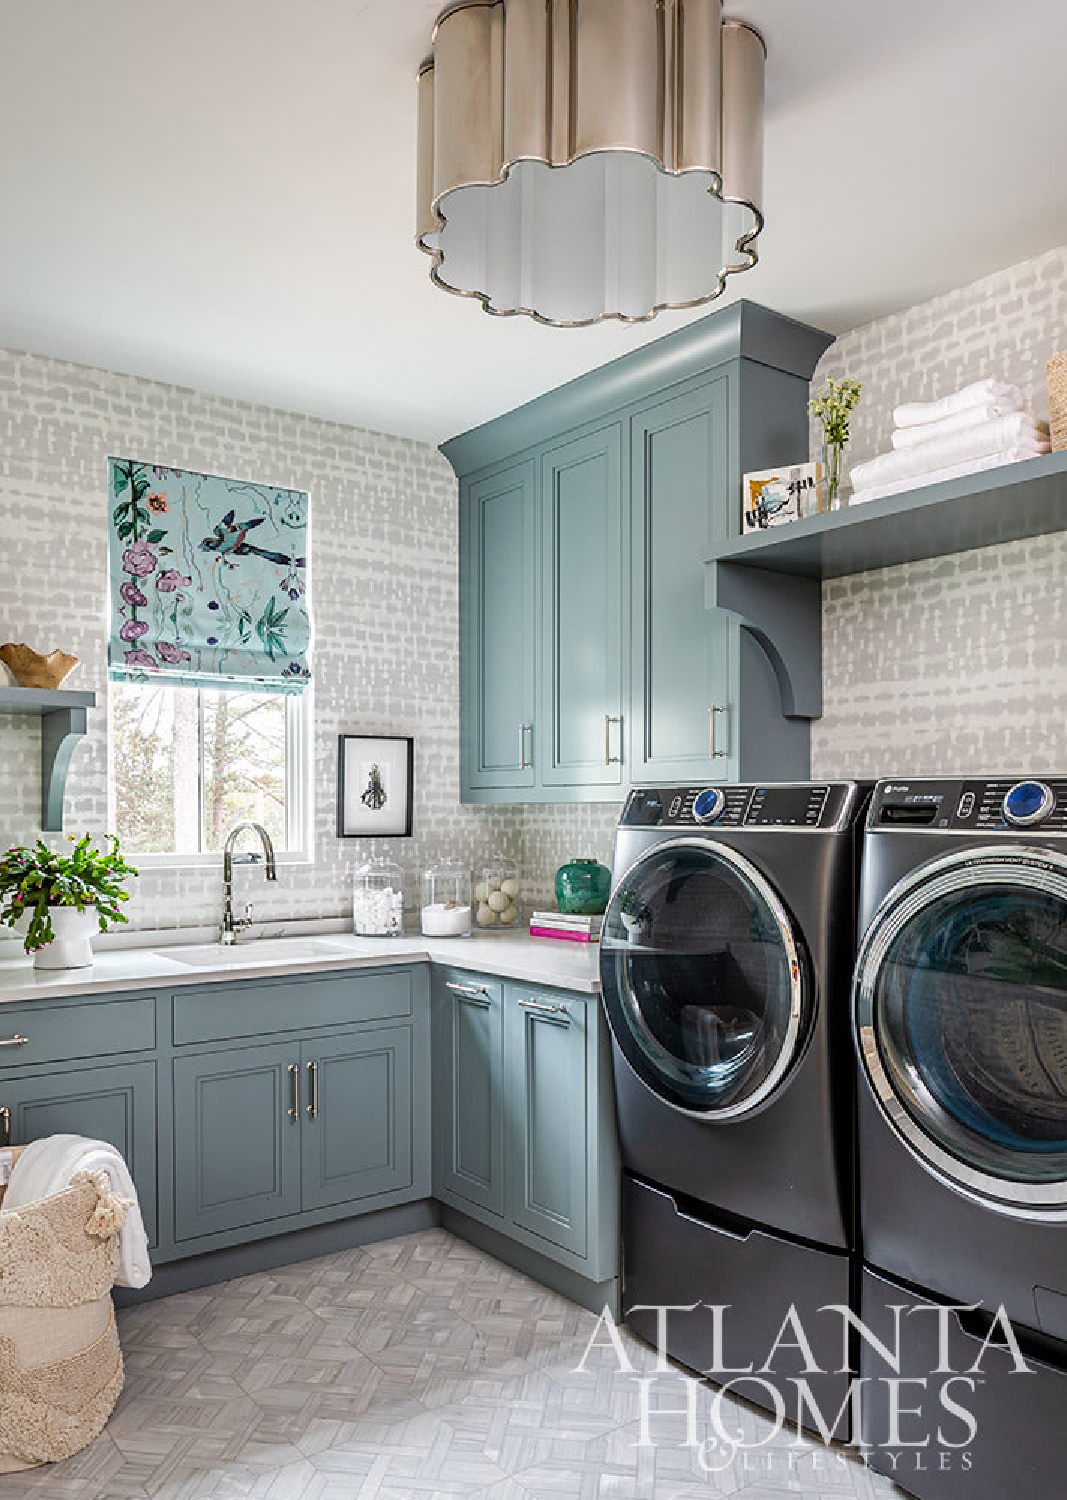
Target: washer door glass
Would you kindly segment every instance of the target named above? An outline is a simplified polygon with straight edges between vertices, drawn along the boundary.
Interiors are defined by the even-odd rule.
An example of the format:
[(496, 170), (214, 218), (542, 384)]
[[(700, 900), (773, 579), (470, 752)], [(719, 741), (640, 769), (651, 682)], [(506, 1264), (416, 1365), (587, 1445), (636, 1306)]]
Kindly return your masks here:
[(1007, 858), (1000, 851), (981, 857), (954, 856), (931, 867), (928, 877), (893, 904), (865, 942), (857, 975), (857, 1019), (861, 1051), (876, 1091), (891, 1118), (919, 1150), (958, 1181), (1004, 1200), (1037, 1207), (1067, 1203), (1067, 863), (1057, 871), (1055, 857)]
[(601, 945), (601, 983), (606, 1012), (617, 1044), (636, 1074), (663, 1099), (686, 1112), (725, 1118), (754, 1109), (779, 1084), (800, 1045), (802, 1012), (801, 972), (797, 949), (785, 911), (770, 885), (744, 857), (702, 839), (682, 838), (657, 846), (639, 860), (617, 887), (605, 917)]

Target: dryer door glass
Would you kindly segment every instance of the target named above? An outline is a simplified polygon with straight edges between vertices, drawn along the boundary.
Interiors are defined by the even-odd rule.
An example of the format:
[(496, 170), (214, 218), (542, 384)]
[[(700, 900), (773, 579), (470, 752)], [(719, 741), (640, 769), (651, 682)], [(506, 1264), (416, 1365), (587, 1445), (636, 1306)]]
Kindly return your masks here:
[(606, 1011), (615, 1039), (634, 1072), (664, 1100), (689, 1113), (725, 1118), (754, 1109), (781, 1083), (802, 1041), (804, 1016), (801, 963), (790, 923), (780, 900), (761, 874), (742, 856), (701, 839), (681, 838), (657, 846), (634, 865), (618, 886), (606, 913), (601, 943), (601, 983)]
[(921, 1153), (959, 1182), (1007, 1202), (1038, 1208), (1067, 1205), (1067, 862), (1057, 871), (1056, 856), (1006, 857), (999, 851), (980, 857), (952, 856), (929, 868), (929, 875), (890, 906), (865, 942), (857, 977), (857, 1019), (861, 1052), (884, 1112)]

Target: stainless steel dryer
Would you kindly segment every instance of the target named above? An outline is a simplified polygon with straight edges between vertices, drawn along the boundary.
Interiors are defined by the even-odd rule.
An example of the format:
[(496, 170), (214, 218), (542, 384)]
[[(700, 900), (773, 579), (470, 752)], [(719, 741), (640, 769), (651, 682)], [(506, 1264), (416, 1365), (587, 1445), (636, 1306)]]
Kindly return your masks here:
[[(984, 1355), (977, 1389), (964, 1400), (978, 1422), (970, 1466), (927, 1464), (925, 1473), (891, 1465), (885, 1450), (889, 1428), (884, 1365), (866, 1346), (860, 1371), (869, 1381), (863, 1436), (875, 1446), (871, 1462), (916, 1494), (936, 1500), (1022, 1492), (1040, 1497), (1062, 1493), (1062, 1432), (1067, 1410), (1067, 779), (988, 778), (880, 782), (872, 798), (863, 851), (859, 949), (853, 996), (855, 1037), (859, 1062), (858, 1127), (863, 1276), (860, 1314), (880, 1336), (892, 1338), (896, 1305), (958, 1306), (948, 1319), (948, 1363), (961, 1371), (971, 1366), (1003, 1305), (1035, 1373), (1015, 1375), (1010, 1350), (993, 1348)], [(909, 1433), (935, 1432), (940, 1420), (937, 1370), (946, 1362), (936, 1318), (907, 1318), (902, 1336), (905, 1378), (928, 1381), (923, 1415), (910, 1420)]]
[[(600, 957), (603, 1001), (611, 1030), (623, 1176), (624, 1312), (641, 1304), (727, 1304), (725, 1364), (761, 1363), (793, 1303), (827, 1371), (840, 1366), (841, 1326), (817, 1309), (849, 1300), (853, 1149), (852, 1070), (847, 1007), (855, 936), (856, 824), (866, 793), (853, 783), (638, 789), (630, 795), (616, 834), (612, 897), (605, 916)], [(683, 1364), (708, 1373), (713, 1354), (712, 1314), (699, 1310), (668, 1320), (668, 1351)], [(813, 1378), (824, 1411), (836, 1413), (848, 1379), (843, 1373)], [(655, 1340), (655, 1313), (631, 1312), (628, 1320), (641, 1335)], [(775, 1364), (783, 1380), (803, 1369), (783, 1355)], [(769, 1404), (755, 1383), (740, 1393)], [(788, 1410), (795, 1409), (795, 1391), (784, 1389)]]

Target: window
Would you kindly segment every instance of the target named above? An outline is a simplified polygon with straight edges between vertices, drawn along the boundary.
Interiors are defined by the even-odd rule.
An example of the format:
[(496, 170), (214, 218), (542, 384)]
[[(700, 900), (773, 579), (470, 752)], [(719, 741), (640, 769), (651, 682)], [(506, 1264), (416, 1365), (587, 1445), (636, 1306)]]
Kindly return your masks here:
[(262, 822), (279, 852), (306, 853), (307, 806), (304, 752), (309, 695), (273, 694), (209, 689), (163, 683), (111, 681), (109, 688), (111, 770), (113, 825), (128, 853), (195, 857), (219, 852), (231, 827), (243, 818)]

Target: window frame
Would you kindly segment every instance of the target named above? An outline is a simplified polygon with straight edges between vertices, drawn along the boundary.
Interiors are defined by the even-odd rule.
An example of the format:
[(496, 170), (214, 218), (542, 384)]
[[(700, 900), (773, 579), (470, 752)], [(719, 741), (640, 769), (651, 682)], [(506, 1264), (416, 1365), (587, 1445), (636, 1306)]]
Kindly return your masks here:
[[(275, 851), (278, 864), (296, 865), (313, 863), (312, 841), (314, 824), (314, 778), (310, 773), (313, 762), (311, 739), (313, 724), (313, 685), (309, 682), (302, 693), (286, 694), (286, 763), (285, 792), (287, 849)], [(129, 858), (143, 871), (170, 869), (208, 869), (218, 866), (222, 859), (222, 850), (195, 852), (167, 851), (129, 854)], [(108, 708), (108, 816), (110, 826), (115, 828), (117, 804), (109, 701)], [(199, 780), (201, 804), (200, 826), (203, 827), (203, 733), (199, 737), (201, 759)], [(203, 720), (203, 688), (190, 684), (188, 690), (175, 686), (176, 691), (197, 691), (199, 716)]]

